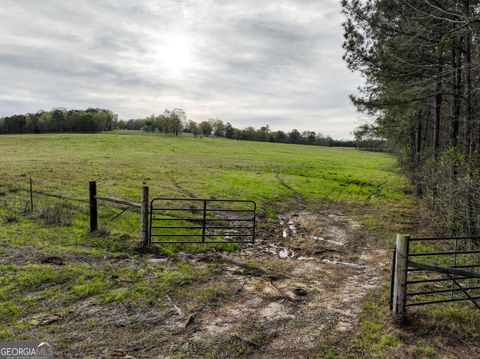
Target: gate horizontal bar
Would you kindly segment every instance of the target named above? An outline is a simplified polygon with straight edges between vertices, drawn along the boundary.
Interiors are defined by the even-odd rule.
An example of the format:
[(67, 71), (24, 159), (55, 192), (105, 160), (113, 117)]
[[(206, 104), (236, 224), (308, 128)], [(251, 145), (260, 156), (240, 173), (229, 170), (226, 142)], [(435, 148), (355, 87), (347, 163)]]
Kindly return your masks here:
[(165, 244), (231, 244), (237, 244), (254, 243), (254, 241), (253, 240), (249, 240), (247, 241), (150, 241), (150, 243)]
[(417, 306), (431, 304), (441, 303), (452, 302), (467, 301), (471, 301), (475, 300), (480, 299), (480, 296), (474, 296), (476, 297), (457, 298), (441, 300), (425, 301), (420, 302), (408, 303), (405, 305), (408, 307), (413, 306)]
[[(195, 209), (189, 208), (190, 209), (184, 208), (153, 208), (150, 210), (155, 211), (186, 211), (197, 212), (197, 211), (204, 212), (203, 208), (193, 208)], [(204, 211), (209, 212), (245, 212), (252, 213), (256, 211), (252, 209), (239, 210), (241, 209), (208, 209), (208, 208)]]
[(206, 235), (198, 234), (153, 234), (150, 236), (155, 237), (252, 237), (252, 234), (204, 234)]
[(464, 237), (419, 237), (415, 238), (415, 237), (410, 238), (410, 241), (426, 241), (445, 240), (463, 240), (476, 239), (480, 239), (480, 237), (468, 237), (462, 236)]
[(200, 226), (151, 226), (152, 229), (201, 229), (204, 227)]
[[(475, 264), (477, 265), (461, 265), (449, 266), (449, 268), (473, 268), (480, 267), (480, 264)], [(411, 268), (410, 268), (407, 269), (408, 272), (423, 271), (429, 271), (430, 269)]]
[(164, 211), (168, 210), (173, 211), (198, 211), (203, 212), (203, 208), (151, 208), (152, 211)]
[(406, 293), (407, 296), (411, 296), (428, 295), (433, 294), (440, 293), (457, 292), (467, 290), (476, 290), (480, 289), (480, 286), (474, 286), (476, 287), (459, 288), (451, 289), (434, 290), (426, 291), (422, 291), (416, 292)]
[(167, 221), (169, 220), (174, 221), (203, 221), (203, 218), (166, 218), (152, 217), (151, 220), (154, 221)]
[(244, 212), (253, 213), (256, 211), (253, 209), (247, 209), (244, 210), (240, 209), (211, 209), (207, 208), (206, 211), (207, 212)]
[(419, 263), (411, 261), (408, 261), (408, 266), (410, 266), (416, 268), (424, 269), (429, 270), (435, 272), (444, 273), (448, 275), (458, 275), (464, 277), (471, 277), (480, 278), (480, 272), (472, 272), (461, 269), (449, 267), (445, 267), (431, 264)]
[[(436, 278), (432, 279), (428, 279), (416, 280), (407, 281), (407, 284), (411, 284), (430, 283), (439, 282), (450, 281), (451, 283), (452, 279), (450, 278)], [(455, 277), (455, 280), (478, 280), (478, 278), (472, 277)]]
[(474, 250), (470, 251), (466, 251), (448, 252), (437, 252), (417, 253), (410, 253), (407, 255), (411, 257), (420, 256), (425, 256), (444, 255), (448, 255), (471, 254), (476, 254), (480, 253), (480, 250)]
[(254, 229), (254, 226), (206, 226), (205, 229)]

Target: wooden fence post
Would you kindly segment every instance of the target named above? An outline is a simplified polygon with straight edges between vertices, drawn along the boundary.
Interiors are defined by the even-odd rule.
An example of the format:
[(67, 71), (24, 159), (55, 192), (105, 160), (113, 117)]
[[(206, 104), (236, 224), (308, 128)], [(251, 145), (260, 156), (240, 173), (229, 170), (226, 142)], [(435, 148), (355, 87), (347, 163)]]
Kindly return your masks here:
[(90, 233), (92, 233), (98, 230), (98, 217), (96, 191), (96, 181), (90, 181), (89, 184), (89, 193), (90, 215)]
[(148, 227), (149, 204), (149, 187), (147, 186), (143, 186), (142, 192), (141, 209), (141, 236), (142, 246), (146, 246), (149, 244)]
[(30, 194), (30, 209), (32, 213), (34, 211), (33, 196), (33, 188), (32, 179), (30, 176), (29, 180)]
[(394, 274), (393, 303), (393, 309), (395, 320), (398, 324), (403, 324), (405, 320), (406, 310), (406, 302), (407, 280), (408, 257), (409, 243), (410, 235), (403, 235), (397, 234), (396, 241), (396, 252)]

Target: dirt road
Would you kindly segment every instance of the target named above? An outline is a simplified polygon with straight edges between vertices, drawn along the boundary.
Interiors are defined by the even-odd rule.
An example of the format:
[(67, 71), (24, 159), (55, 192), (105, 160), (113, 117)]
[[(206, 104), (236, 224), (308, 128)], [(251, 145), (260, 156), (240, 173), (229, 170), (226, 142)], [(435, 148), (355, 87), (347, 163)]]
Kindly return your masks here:
[[(161, 357), (169, 358), (171, 350), (187, 357), (202, 357), (211, 352), (220, 357), (229, 357), (236, 353), (258, 358), (301, 358), (317, 353), (325, 339), (334, 336), (347, 335), (357, 322), (361, 301), (370, 289), (380, 285), (385, 279), (384, 269), (388, 267), (388, 252), (368, 244), (368, 239), (362, 237), (360, 224), (341, 213), (327, 213), (313, 214), (306, 212), (293, 212), (280, 217), (279, 221), (282, 228), (281, 236), (274, 241), (263, 241), (234, 253), (218, 255), (214, 254), (185, 255), (183, 259), (199, 265), (214, 261), (222, 262), (222, 273), (215, 279), (218, 283), (222, 282), (225, 286), (238, 288), (233, 296), (220, 301), (214, 308), (202, 308), (188, 316), (179, 312), (176, 321), (171, 322), (166, 330), (172, 333), (171, 344)], [(250, 263), (255, 263), (254, 268), (247, 270)]]

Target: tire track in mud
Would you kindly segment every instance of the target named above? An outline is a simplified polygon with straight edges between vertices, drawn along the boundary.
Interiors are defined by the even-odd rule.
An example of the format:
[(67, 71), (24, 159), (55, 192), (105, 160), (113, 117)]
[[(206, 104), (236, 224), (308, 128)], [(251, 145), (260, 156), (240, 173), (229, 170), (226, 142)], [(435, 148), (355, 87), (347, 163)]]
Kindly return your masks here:
[(167, 178), (172, 184), (175, 188), (176, 188), (182, 193), (186, 195), (191, 198), (196, 198), (196, 196), (194, 193), (189, 191), (185, 189), (177, 182), (175, 178), (171, 176), (167, 176)]
[(302, 197), (301, 193), (297, 191), (289, 185), (281, 178), (280, 174), (277, 174), (276, 177), (280, 185), (284, 187), (288, 190), (293, 193), (295, 199), (299, 202), (303, 204), (307, 203), (306, 202), (304, 198)]

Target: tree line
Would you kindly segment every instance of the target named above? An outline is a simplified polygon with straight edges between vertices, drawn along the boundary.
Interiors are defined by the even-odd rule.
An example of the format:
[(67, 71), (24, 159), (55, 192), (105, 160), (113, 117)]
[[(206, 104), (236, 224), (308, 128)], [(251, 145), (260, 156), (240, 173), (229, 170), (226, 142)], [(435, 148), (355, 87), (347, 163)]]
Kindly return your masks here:
[(67, 110), (64, 108), (55, 108), (50, 111), (40, 111), (36, 113), (30, 113), (5, 117), (0, 117), (0, 134), (44, 133), (55, 132), (84, 132), (109, 131), (115, 128), (116, 124), (116, 116), (111, 111), (97, 108), (89, 108), (86, 110)]
[(50, 111), (39, 111), (35, 113), (30, 113), (5, 117), (0, 117), (0, 134), (44, 133), (61, 132), (85, 132), (108, 131), (117, 129), (124, 130), (135, 130), (149, 132), (160, 132), (167, 135), (171, 134), (177, 136), (183, 133), (189, 133), (195, 137), (212, 136), (241, 140), (312, 145), (373, 148), (379, 144), (372, 145), (369, 141), (364, 139), (356, 141), (350, 140), (338, 140), (314, 131), (301, 131), (294, 129), (288, 132), (271, 130), (269, 125), (258, 128), (248, 127), (241, 129), (233, 127), (229, 122), (225, 123), (217, 118), (199, 122), (187, 119), (187, 115), (183, 109), (175, 108), (171, 110), (166, 110), (160, 115), (152, 115), (139, 119), (119, 120), (110, 110), (95, 108), (89, 108), (85, 110), (67, 110), (63, 108), (55, 108)]
[(396, 152), (403, 167), (407, 170), (416, 186), (417, 195), (427, 196), (432, 207), (437, 213), (437, 222), (447, 232), (480, 235), (480, 56), (480, 0), (404, 0), (400, 1), (382, 0), (342, 0), (342, 9), (346, 19), (344, 26), (344, 58), (352, 71), (360, 71), (366, 83), (360, 89), (360, 95), (350, 97), (357, 108), (373, 118), (373, 122), (362, 126), (355, 131), (356, 139), (386, 139), (389, 147)]
[(221, 120), (212, 118), (205, 121), (199, 122), (188, 120), (185, 112), (181, 109), (175, 109), (171, 110), (165, 110), (163, 114), (159, 115), (152, 115), (145, 118), (138, 119), (122, 120), (118, 120), (118, 128), (126, 130), (138, 130), (150, 132), (161, 132), (167, 134), (179, 135), (183, 133), (187, 133), (191, 134), (195, 137), (202, 136), (213, 136), (239, 140), (257, 141), (283, 143), (325, 146), (331, 146), (354, 147), (358, 145), (357, 141), (349, 140), (337, 140), (314, 131), (301, 131), (294, 129), (288, 132), (282, 131), (272, 131), (269, 125), (263, 126), (258, 129), (250, 126), (242, 129), (233, 127), (231, 123), (225, 123)]

